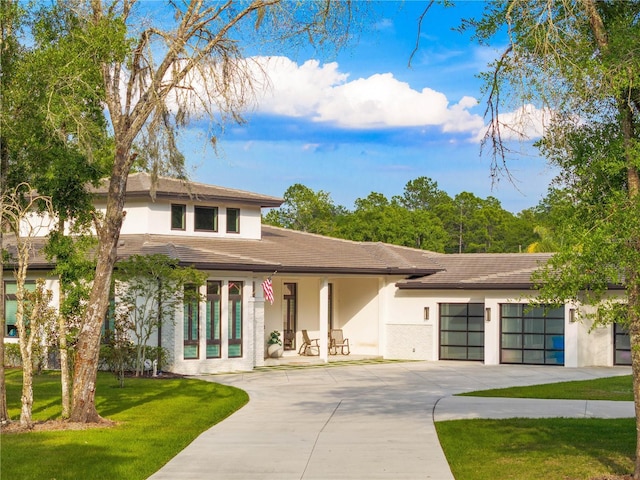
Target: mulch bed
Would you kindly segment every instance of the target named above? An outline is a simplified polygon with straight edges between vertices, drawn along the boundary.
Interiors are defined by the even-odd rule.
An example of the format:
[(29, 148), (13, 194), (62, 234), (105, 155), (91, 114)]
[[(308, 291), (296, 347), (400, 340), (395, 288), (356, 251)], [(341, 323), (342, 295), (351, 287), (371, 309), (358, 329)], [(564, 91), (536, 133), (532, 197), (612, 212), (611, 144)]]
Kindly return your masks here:
[(118, 423), (112, 421), (103, 419), (100, 423), (90, 423), (72, 422), (64, 420), (51, 420), (34, 422), (30, 428), (26, 426), (21, 425), (19, 421), (14, 421), (0, 425), (0, 433), (5, 434), (14, 434), (47, 431), (78, 430), (85, 430), (97, 428), (109, 428), (114, 426)]

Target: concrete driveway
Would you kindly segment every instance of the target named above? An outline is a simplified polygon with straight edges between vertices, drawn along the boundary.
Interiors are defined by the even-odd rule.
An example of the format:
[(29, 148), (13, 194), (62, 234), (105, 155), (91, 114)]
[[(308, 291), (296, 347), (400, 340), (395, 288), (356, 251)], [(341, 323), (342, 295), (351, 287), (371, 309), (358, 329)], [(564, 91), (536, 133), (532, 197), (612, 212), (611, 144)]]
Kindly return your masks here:
[(633, 407), (626, 402), (619, 403), (615, 412), (612, 406), (559, 401), (533, 402), (492, 399), (451, 397), (452, 394), (482, 389), (586, 379), (628, 374), (632, 371), (626, 367), (571, 368), (526, 366), (489, 366), (468, 362), (401, 362), (367, 365), (313, 367), (200, 377), (204, 379), (238, 387), (250, 393), (250, 402), (232, 416), (202, 434), (188, 447), (150, 478), (154, 480), (167, 479), (311, 480), (350, 479), (428, 479), (451, 480), (453, 476), (438, 441), (433, 421), (439, 419), (482, 417), (519, 416), (590, 416), (602, 412), (612, 416), (633, 416)]

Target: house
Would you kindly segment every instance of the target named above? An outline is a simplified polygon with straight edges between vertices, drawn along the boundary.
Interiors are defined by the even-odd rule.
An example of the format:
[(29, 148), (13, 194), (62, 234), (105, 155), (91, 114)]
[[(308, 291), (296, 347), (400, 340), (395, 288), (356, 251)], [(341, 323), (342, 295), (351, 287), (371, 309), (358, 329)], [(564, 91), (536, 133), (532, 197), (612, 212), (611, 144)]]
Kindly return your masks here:
[[(129, 176), (125, 217), (118, 246), (119, 258), (135, 254), (164, 254), (207, 273), (207, 283), (201, 287), (202, 302), (177, 311), (174, 324), (164, 325), (152, 344), (160, 344), (170, 352), (171, 364), (167, 369), (180, 374), (199, 374), (252, 369), (265, 364), (266, 340), (270, 331), (279, 330), (284, 336), (285, 357), (298, 355), (304, 329), (319, 340), (319, 358), (326, 361), (329, 355), (328, 336), (331, 329), (341, 329), (350, 342), (351, 353), (395, 359), (480, 361), (486, 364), (512, 363), (571, 366), (630, 364), (629, 336), (615, 325), (590, 329), (591, 325), (576, 320), (575, 311), (589, 306), (567, 304), (560, 308), (529, 308), (526, 303), (533, 293), (530, 274), (550, 257), (546, 254), (443, 254), (381, 243), (348, 241), (260, 224), (262, 209), (281, 206), (281, 199), (265, 195), (163, 177), (153, 186), (150, 175), (140, 172)], [(15, 299), (8, 270), (6, 284), (7, 338), (11, 339)], [(35, 255), (31, 265), (30, 279), (46, 276), (50, 265), (41, 255)], [(265, 301), (261, 284), (269, 277), (275, 294), (273, 303)], [(94, 189), (96, 208), (105, 209), (106, 186)], [(56, 292), (56, 280), (49, 275), (47, 285)]]

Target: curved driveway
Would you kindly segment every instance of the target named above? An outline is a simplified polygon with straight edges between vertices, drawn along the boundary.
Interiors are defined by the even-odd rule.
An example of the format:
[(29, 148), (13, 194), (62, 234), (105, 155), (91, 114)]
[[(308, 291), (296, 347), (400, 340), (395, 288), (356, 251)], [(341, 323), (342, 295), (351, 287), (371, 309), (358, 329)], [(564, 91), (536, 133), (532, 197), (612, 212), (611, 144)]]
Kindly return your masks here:
[(251, 402), (230, 417), (202, 434), (188, 447), (150, 478), (154, 480), (169, 479), (279, 480), (382, 479), (454, 479), (436, 436), (433, 420), (468, 417), (559, 416), (633, 416), (633, 406), (626, 402), (542, 401), (521, 401), (451, 396), (452, 394), (482, 389), (586, 379), (628, 374), (631, 368), (615, 367), (570, 368), (526, 366), (489, 366), (467, 362), (400, 362), (391, 363), (302, 368), (199, 377), (208, 380), (239, 387), (249, 393)]

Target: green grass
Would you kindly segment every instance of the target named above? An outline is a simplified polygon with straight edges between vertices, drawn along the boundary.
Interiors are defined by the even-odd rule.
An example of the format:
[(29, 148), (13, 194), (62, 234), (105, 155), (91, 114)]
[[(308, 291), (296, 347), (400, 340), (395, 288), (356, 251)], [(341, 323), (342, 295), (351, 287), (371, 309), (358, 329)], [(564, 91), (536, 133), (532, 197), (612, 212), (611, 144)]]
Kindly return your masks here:
[[(442, 446), (456, 480), (484, 480), (490, 478), (520, 480), (549, 479), (590, 479), (607, 475), (621, 475), (633, 472), (636, 437), (635, 419), (569, 419), (565, 418), (533, 419), (488, 420), (480, 419), (437, 422), (436, 429)], [(619, 376), (585, 381), (577, 381), (471, 392), (463, 395), (492, 397), (633, 401), (632, 376)]]
[[(104, 479), (108, 478), (129, 479), (145, 479), (172, 458), (201, 433), (248, 403), (248, 395), (242, 390), (214, 383), (190, 379), (125, 379), (125, 388), (119, 388), (113, 375), (100, 373), (97, 381), (96, 406), (101, 416), (119, 423), (116, 427), (91, 429), (79, 431), (49, 431), (2, 435), (1, 446), (0, 479)], [(61, 413), (59, 375), (53, 372), (48, 372), (34, 378), (34, 399), (33, 418), (39, 421), (59, 418)], [(8, 370), (7, 375), (7, 399), (10, 417), (18, 419), (20, 410), (21, 370)]]
[(611, 474), (627, 474), (633, 471), (633, 464), (635, 444), (635, 419), (576, 419), (552, 418), (548, 419), (462, 420), (436, 422), (436, 429), (442, 446), (456, 480), (508, 479), (512, 480), (557, 479), (584, 480)]
[(460, 394), (466, 396), (522, 398), (557, 399), (596, 400), (633, 401), (632, 375), (625, 375), (591, 380), (563, 382), (530, 386), (485, 390)]

